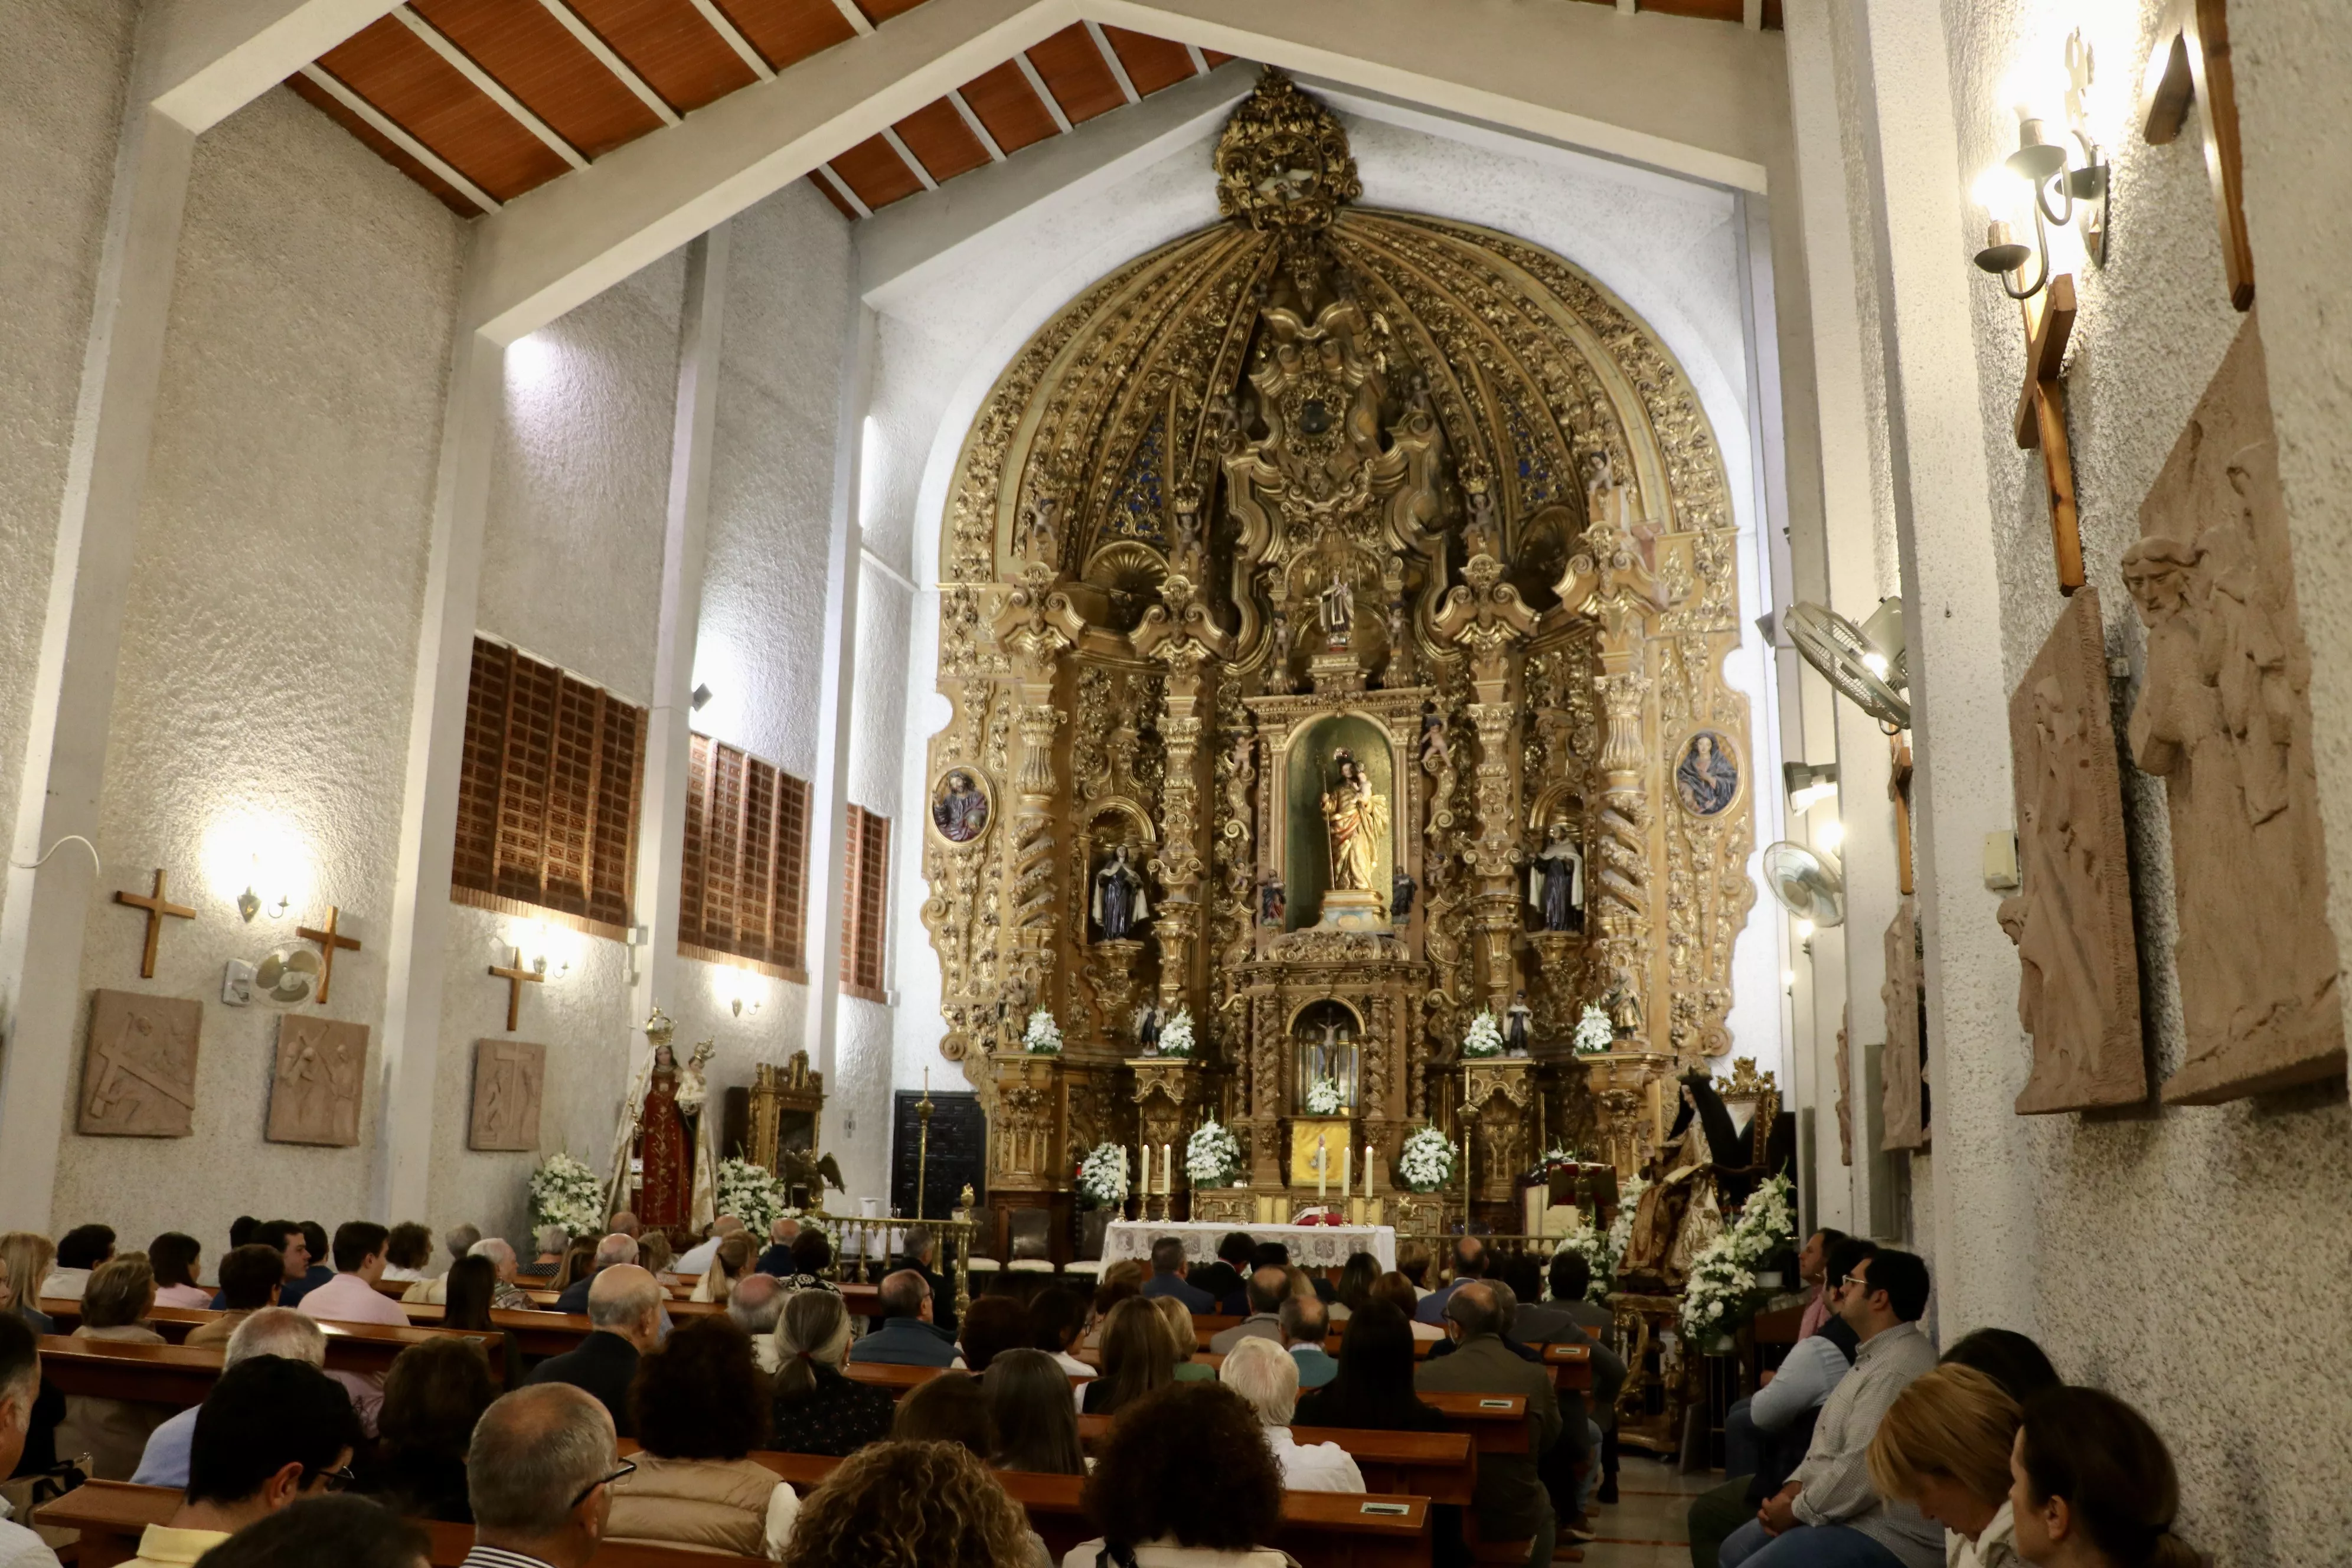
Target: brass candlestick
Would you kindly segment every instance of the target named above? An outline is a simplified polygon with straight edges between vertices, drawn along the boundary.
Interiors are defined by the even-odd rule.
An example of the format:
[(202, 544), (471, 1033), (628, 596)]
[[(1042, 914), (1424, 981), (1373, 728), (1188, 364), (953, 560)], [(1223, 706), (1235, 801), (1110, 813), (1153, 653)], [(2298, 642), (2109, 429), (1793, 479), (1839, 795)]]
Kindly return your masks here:
[(919, 1123), (918, 1190), (916, 1195), (916, 1221), (923, 1220), (928, 1157), (928, 1130), (934, 1108), (928, 1092), (929, 1068), (924, 1068), (924, 1093), (917, 1107)]

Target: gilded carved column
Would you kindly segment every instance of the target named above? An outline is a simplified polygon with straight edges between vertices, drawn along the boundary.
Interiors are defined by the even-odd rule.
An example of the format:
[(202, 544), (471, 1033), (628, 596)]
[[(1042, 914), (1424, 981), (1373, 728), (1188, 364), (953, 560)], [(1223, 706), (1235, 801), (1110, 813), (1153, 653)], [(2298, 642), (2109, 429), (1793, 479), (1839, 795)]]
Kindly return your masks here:
[(1057, 786), (1053, 758), (1056, 733), (1066, 717), (1055, 701), (1060, 657), (1073, 646), (1083, 624), (1065, 595), (1050, 592), (1052, 568), (1036, 563), (1024, 568), (1022, 583), (1007, 597), (994, 627), (999, 645), (1009, 653), (1015, 696), (1014, 722), (1022, 748), (1014, 785), (1013, 839), (1006, 901), (1013, 949), (1004, 956), (1008, 979), (1024, 980), (1033, 995), (1051, 1005), (1048, 984), (1055, 963), (1054, 926), (1057, 897), (1053, 816)]
[(1599, 863), (1590, 878), (1587, 915), (1591, 951), (1606, 980), (1613, 1019), (1621, 1031), (1646, 1039), (1654, 998), (1648, 994), (1652, 953), (1650, 845), (1652, 816), (1645, 786), (1649, 752), (1643, 731), (1650, 683), (1643, 656), (1653, 620), (1665, 609), (1665, 596), (1630, 531), (1631, 493), (1614, 482), (1604, 462), (1597, 466), (1589, 494), (1589, 524), (1559, 588), (1563, 605), (1597, 622), (1603, 736), (1595, 852)]
[[(1205, 664), (1233, 653), (1233, 639), (1208, 616), (1191, 576), (1180, 570), (1163, 581), (1160, 604), (1150, 609), (1131, 639), (1138, 652), (1166, 668), (1160, 728), (1166, 751), (1160, 843), (1150, 868), (1160, 884), (1160, 900), (1152, 924), (1160, 952), (1160, 1005), (1165, 1012), (1185, 1005), (1198, 1016), (1205, 1010), (1191, 993), (1195, 952), (1203, 930), (1200, 897), (1203, 867), (1197, 805), (1201, 781), (1202, 691)], [(1187, 554), (1179, 553), (1178, 566), (1192, 564)]]
[(1517, 983), (1512, 945), (1521, 921), (1516, 879), (1518, 859), (1517, 755), (1519, 705), (1511, 700), (1511, 652), (1533, 629), (1536, 617), (1502, 577), (1503, 566), (1494, 555), (1483, 552), (1473, 556), (1464, 568), (1465, 584), (1451, 589), (1433, 620), (1438, 633), (1468, 654), (1474, 697), (1468, 711), (1480, 741), (1475, 779), (1478, 836), (1463, 852), (1464, 862), (1476, 880), (1474, 907), (1482, 975), (1490, 1005), (1499, 1019), (1509, 1006)]

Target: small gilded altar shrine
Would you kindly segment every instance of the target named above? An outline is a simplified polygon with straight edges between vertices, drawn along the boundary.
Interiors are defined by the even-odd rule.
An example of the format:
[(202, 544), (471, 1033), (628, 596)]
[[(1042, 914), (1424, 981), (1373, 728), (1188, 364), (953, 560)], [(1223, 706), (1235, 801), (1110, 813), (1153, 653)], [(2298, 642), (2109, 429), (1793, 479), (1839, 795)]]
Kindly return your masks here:
[[(1552, 1143), (1604, 1151), (1629, 1175), (1655, 1148), (1675, 1108), (1672, 1072), (1726, 1051), (1732, 945), (1753, 900), (1748, 705), (1720, 673), (1738, 638), (1736, 531), (1717, 447), (1688, 381), (1649, 329), (1588, 276), (1540, 247), (1462, 222), (1366, 208), (1341, 125), (1328, 110), (1271, 70), (1223, 134), (1213, 168), (1224, 221), (1147, 253), (1087, 289), (1032, 337), (984, 400), (957, 462), (942, 534), (940, 685), (953, 714), (930, 744), (923, 919), (942, 968), (946, 1056), (961, 1063), (990, 1111), (990, 1205), (1052, 1211), (1065, 1237), (1076, 1162), (1099, 1142), (1176, 1152), (1171, 1207), (1199, 1220), (1287, 1219), (1341, 1185), (1329, 1163), (1345, 1149), (1356, 1215), (1430, 1231), (1478, 1216), (1516, 1230), (1518, 1175)], [(1414, 1127), (1437, 1127), (1470, 1161), (1443, 1193), (1402, 1194), (1394, 1162)], [(1239, 1184), (1186, 1192), (1185, 1139), (1213, 1119), (1239, 1141)], [(1580, 1059), (1570, 1037), (1588, 1005), (1606, 1010), (1614, 1047)], [(1507, 1033), (1502, 1054), (1465, 1058), (1463, 1039), (1483, 1012)], [(1057, 1054), (1024, 1049), (1027, 1020), (1042, 1008), (1060, 1030)]]

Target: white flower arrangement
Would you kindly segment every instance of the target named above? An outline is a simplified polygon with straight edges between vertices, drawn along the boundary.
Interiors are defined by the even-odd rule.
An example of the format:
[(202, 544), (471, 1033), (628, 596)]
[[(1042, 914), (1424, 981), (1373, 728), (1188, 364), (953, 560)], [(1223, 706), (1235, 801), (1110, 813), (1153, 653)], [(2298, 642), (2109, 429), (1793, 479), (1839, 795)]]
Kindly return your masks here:
[(1491, 1009), (1483, 1009), (1470, 1023), (1462, 1044), (1462, 1055), (1466, 1058), (1485, 1058), (1501, 1055), (1505, 1047), (1500, 1029)]
[(1098, 1144), (1087, 1154), (1077, 1173), (1076, 1184), (1079, 1194), (1092, 1207), (1114, 1207), (1124, 1203), (1129, 1192), (1129, 1168), (1127, 1150), (1122, 1145), (1108, 1142)]
[(1457, 1152), (1450, 1141), (1434, 1128), (1426, 1126), (1413, 1130), (1403, 1141), (1397, 1165), (1398, 1177), (1410, 1192), (1420, 1193), (1436, 1192), (1447, 1184), (1454, 1173)]
[(1342, 1102), (1338, 1086), (1332, 1079), (1327, 1077), (1315, 1079), (1308, 1089), (1305, 1100), (1306, 1109), (1310, 1115), (1329, 1116), (1337, 1114), (1340, 1110)]
[(1575, 1209), (1571, 1230), (1555, 1246), (1555, 1252), (1575, 1251), (1584, 1257), (1591, 1275), (1586, 1299), (1601, 1302), (1613, 1289), (1618, 1265), (1630, 1240), (1630, 1233), (1641, 1194), (1650, 1183), (1641, 1177), (1630, 1178), (1620, 1190), (1618, 1213), (1606, 1233), (1595, 1229), (1582, 1209)]
[(1163, 1025), (1159, 1042), (1159, 1054), (1189, 1058), (1195, 1049), (1194, 1024), (1188, 1008), (1178, 1007)]
[(1023, 1037), (1024, 1050), (1029, 1054), (1059, 1055), (1063, 1048), (1063, 1034), (1049, 1011), (1041, 1005), (1030, 1014)]
[(1777, 1175), (1757, 1186), (1734, 1223), (1704, 1248), (1693, 1261), (1680, 1310), (1680, 1323), (1685, 1340), (1696, 1348), (1708, 1343), (1727, 1321), (1761, 1293), (1754, 1274), (1758, 1264), (1792, 1240), (1794, 1222), (1790, 1203), (1791, 1186), (1788, 1177)]
[(1575, 1052), (1581, 1054), (1594, 1054), (1608, 1051), (1614, 1043), (1614, 1026), (1607, 1012), (1597, 1004), (1588, 1003), (1583, 1010), (1572, 1034), (1572, 1046)]
[(601, 1182), (586, 1164), (566, 1152), (555, 1152), (532, 1173), (530, 1182), (530, 1204), (534, 1226), (559, 1226), (573, 1237), (596, 1236), (603, 1232), (606, 1216)]
[(715, 1198), (717, 1212), (734, 1215), (755, 1238), (766, 1237), (773, 1222), (784, 1213), (787, 1196), (782, 1182), (764, 1167), (738, 1157), (721, 1161), (717, 1168)]
[(1237, 1141), (1229, 1130), (1213, 1120), (1195, 1131), (1187, 1142), (1186, 1169), (1188, 1177), (1197, 1185), (1220, 1186), (1229, 1184), (1240, 1170), (1240, 1152)]

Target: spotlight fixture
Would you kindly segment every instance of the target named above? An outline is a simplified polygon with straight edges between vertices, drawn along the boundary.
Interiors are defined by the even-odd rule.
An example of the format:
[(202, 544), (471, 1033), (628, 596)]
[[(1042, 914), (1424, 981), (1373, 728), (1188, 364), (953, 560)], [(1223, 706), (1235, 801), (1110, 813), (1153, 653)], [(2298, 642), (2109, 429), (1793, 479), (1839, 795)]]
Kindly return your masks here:
[(713, 694), (707, 683), (698, 683), (693, 689), (690, 695), (690, 709), (698, 712), (707, 705)]

